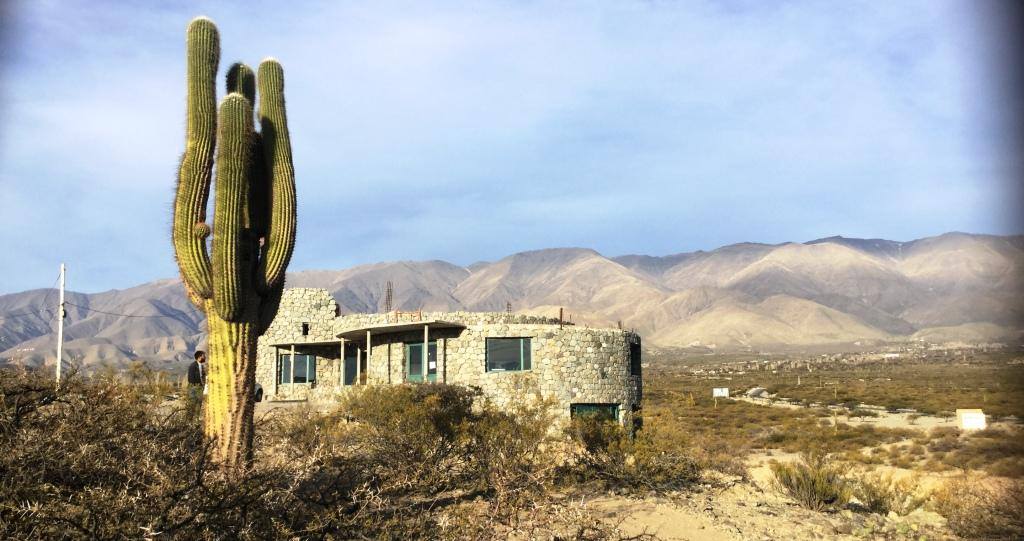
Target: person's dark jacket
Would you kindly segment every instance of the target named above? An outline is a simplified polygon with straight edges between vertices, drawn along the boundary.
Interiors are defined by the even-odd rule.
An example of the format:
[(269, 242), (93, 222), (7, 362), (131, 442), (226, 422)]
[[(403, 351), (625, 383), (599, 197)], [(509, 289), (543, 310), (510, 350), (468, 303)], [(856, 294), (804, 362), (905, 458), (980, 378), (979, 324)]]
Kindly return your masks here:
[(206, 374), (204, 370), (200, 368), (198, 361), (193, 361), (188, 368), (188, 384), (198, 386), (205, 385), (205, 378)]

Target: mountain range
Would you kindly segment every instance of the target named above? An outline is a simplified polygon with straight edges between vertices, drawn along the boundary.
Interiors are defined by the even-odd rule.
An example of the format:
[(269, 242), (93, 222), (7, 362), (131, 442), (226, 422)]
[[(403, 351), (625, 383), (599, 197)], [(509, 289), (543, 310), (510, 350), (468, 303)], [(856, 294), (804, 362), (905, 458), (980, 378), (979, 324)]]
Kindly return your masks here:
[[(394, 283), (393, 302), (396, 309), (504, 311), (510, 302), (514, 312), (557, 315), (560, 307), (578, 325), (635, 327), (648, 345), (660, 347), (697, 347), (721, 350), (773, 350), (911, 340), (985, 342), (1020, 339), (1024, 323), (1024, 279), (1024, 236), (997, 236), (950, 233), (907, 242), (833, 237), (802, 243), (765, 244), (741, 243), (716, 249), (664, 256), (630, 255), (607, 257), (585, 248), (559, 248), (517, 253), (495, 262), (479, 262), (465, 268), (442, 261), (405, 261), (370, 264), (339, 270), (308, 270), (288, 274), (288, 287), (324, 287), (335, 296), (343, 313), (383, 311), (386, 282)], [(182, 363), (203, 340), (204, 316), (188, 302), (177, 279), (165, 279), (125, 289), (92, 294), (68, 292), (65, 326), (65, 357), (74, 366), (118, 365), (134, 359)], [(0, 362), (35, 365), (54, 362), (56, 292), (50, 288), (0, 295)]]

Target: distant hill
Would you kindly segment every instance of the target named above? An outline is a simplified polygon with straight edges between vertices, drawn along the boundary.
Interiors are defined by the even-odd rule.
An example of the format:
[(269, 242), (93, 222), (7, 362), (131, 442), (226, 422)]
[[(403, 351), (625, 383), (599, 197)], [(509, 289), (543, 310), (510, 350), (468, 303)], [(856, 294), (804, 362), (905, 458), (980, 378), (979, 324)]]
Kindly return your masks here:
[[(382, 311), (386, 281), (394, 282), (394, 307), (403, 310), (505, 310), (509, 301), (516, 312), (554, 314), (562, 306), (577, 324), (615, 325), (618, 321), (641, 332), (649, 345), (765, 349), (923, 339), (934, 342), (961, 340), (976, 342), (1019, 338), (1024, 325), (1022, 270), (1024, 266), (1024, 238), (950, 233), (908, 242), (837, 237), (775, 245), (743, 243), (712, 250), (666, 256), (628, 255), (610, 258), (586, 248), (560, 248), (517, 253), (495, 262), (478, 262), (466, 268), (440, 261), (378, 263), (339, 270), (302, 271), (288, 274), (287, 286), (322, 287), (331, 291), (345, 313)], [(185, 298), (179, 281), (170, 279), (97, 294), (68, 293), (68, 317), (65, 325), (67, 358), (75, 364), (88, 366), (142, 359), (179, 367), (203, 340), (203, 317)], [(56, 293), (52, 290), (34, 290), (0, 296), (0, 361), (34, 365), (53, 362)]]

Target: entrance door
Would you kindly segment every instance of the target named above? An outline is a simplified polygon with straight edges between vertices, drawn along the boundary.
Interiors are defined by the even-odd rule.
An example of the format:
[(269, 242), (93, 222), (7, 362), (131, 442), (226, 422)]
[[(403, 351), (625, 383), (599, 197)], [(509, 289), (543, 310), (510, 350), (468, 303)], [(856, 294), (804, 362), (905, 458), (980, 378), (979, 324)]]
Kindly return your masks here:
[[(422, 362), (423, 342), (417, 343), (406, 343), (406, 380), (413, 382), (421, 382), (423, 379)], [(437, 375), (437, 341), (430, 341), (428, 349), (427, 380), (435, 383)]]
[(357, 371), (357, 354), (358, 348), (352, 348), (346, 347), (346, 353), (344, 361), (343, 385), (348, 386), (354, 385), (355, 383)]
[(356, 380), (358, 375), (358, 385), (366, 384), (367, 378), (367, 367), (365, 349), (354, 345), (345, 347), (346, 352), (344, 361), (343, 384), (348, 386), (357, 384)]

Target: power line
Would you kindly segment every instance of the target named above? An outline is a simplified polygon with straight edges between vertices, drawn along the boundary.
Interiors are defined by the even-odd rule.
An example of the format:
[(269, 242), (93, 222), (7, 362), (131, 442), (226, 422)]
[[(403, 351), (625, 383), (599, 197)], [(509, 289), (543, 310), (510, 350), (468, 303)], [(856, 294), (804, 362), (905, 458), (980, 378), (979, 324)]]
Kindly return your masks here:
[(57, 285), (60, 280), (60, 273), (58, 275), (44, 297), (43, 302), (42, 301), (43, 307), (48, 306), (48, 302), (50, 297), (54, 292)]
[(24, 312), (18, 312), (7, 314), (0, 314), (0, 319), (11, 319), (23, 316), (27, 316), (36, 315), (42, 312), (46, 312), (51, 314), (51, 322), (52, 320), (52, 316), (54, 312), (50, 309), (45, 307), (48, 303), (50, 297), (53, 293), (55, 287), (60, 278), (59, 273), (53, 284), (47, 291), (42, 302), (43, 308), (34, 311)]
[[(178, 319), (174, 316), (166, 315), (149, 315), (127, 314), (109, 312), (95, 309), (85, 306), (76, 304), (69, 301), (65, 301), (65, 304), (78, 307), (87, 311), (108, 315), (124, 317), (139, 318), (161, 318)], [(186, 314), (200, 314), (203, 312), (197, 311), (191, 311), (182, 313)]]

